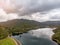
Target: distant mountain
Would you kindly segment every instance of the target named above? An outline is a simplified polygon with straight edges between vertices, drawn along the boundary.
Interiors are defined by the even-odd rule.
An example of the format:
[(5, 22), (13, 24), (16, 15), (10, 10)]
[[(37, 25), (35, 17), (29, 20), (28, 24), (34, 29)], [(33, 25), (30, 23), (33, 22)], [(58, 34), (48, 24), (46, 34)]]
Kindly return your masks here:
[(60, 21), (49, 21), (45, 22), (40, 23), (45, 26), (60, 26)]
[(15, 20), (10, 20), (6, 22), (0, 22), (0, 26), (12, 27), (13, 26), (24, 26), (24, 25), (28, 26), (32, 26), (33, 28), (33, 26), (41, 28), (39, 27), (41, 27), (54, 26), (60, 26), (60, 21), (52, 21), (42, 22), (38, 22), (33, 20), (21, 19), (13, 19)]
[(6, 22), (0, 22), (0, 26), (4, 26), (8, 27), (15, 26), (25, 26), (23, 25), (30, 26), (36, 26), (40, 27), (40, 22), (35, 21), (31, 20), (21, 19), (13, 19), (15, 20), (10, 20)]

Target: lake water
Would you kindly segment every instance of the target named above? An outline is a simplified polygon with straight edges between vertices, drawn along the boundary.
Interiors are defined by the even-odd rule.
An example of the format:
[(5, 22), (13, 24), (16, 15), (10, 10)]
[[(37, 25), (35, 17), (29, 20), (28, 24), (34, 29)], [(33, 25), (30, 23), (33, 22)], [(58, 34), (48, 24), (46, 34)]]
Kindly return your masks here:
[(39, 28), (41, 29), (32, 30), (27, 33), (23, 33), (22, 35), (14, 36), (15, 38), (19, 40), (22, 44), (23, 45), (56, 45), (58, 44), (53, 41), (52, 40), (51, 38), (53, 34), (54, 34), (52, 30), (54, 29), (52, 28)]

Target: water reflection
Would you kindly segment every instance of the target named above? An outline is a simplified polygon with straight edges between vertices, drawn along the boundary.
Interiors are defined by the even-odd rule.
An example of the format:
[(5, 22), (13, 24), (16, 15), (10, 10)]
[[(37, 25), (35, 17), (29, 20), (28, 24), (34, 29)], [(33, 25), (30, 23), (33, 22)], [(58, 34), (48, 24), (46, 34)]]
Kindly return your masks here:
[[(48, 36), (41, 37), (41, 35), (44, 35), (44, 34), (46, 35), (45, 33), (42, 34), (41, 33), (38, 33), (38, 31), (36, 31), (38, 33), (37, 36), (38, 34), (41, 34), (41, 35), (39, 35), (40, 37), (37, 37), (33, 35), (35, 32), (33, 34), (31, 33), (32, 31), (29, 32), (28, 33), (24, 33), (25, 34), (19, 35), (19, 36), (13, 36), (22, 42), (23, 45), (58, 45), (54, 42), (52, 40), (50, 40)], [(45, 31), (41, 31), (41, 32), (45, 32)], [(48, 38), (44, 38), (44, 37), (48, 37)], [(46, 32), (47, 33), (47, 32)]]

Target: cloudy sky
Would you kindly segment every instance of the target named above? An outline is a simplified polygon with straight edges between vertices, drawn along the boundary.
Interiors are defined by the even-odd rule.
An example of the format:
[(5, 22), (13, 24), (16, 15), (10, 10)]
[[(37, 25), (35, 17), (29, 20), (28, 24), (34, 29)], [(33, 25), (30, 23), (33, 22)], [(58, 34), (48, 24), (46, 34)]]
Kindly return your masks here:
[(0, 0), (0, 22), (5, 21), (11, 20), (14, 19), (22, 19), (20, 18), (26, 19), (33, 20), (41, 22), (48, 21), (60, 21), (60, 0)]

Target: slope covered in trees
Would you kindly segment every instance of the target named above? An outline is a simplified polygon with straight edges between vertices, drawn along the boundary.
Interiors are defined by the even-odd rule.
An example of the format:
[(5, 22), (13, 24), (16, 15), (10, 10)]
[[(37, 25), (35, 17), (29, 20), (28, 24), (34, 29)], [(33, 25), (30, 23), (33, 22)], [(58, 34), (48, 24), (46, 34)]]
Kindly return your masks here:
[(57, 42), (59, 45), (60, 45), (60, 27), (59, 27), (56, 29), (52, 31), (55, 33), (52, 37), (53, 41)]
[(32, 20), (28, 20), (20, 19), (15, 19), (17, 20), (12, 20), (5, 22), (1, 22), (0, 25), (0, 38), (3, 38), (8, 36), (9, 34), (9, 36), (13, 35), (17, 35), (20, 34), (25, 33), (30, 30), (40, 28), (40, 23)]

